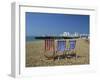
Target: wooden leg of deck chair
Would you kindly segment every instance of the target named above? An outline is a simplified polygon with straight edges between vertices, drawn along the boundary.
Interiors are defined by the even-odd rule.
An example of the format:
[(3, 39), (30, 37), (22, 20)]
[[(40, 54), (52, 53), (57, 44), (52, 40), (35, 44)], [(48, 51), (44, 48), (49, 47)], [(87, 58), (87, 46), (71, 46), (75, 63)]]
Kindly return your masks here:
[(64, 59), (66, 59), (66, 51), (64, 51)]
[(56, 52), (54, 50), (53, 55), (53, 61), (55, 61), (55, 56)]
[(74, 50), (75, 56), (75, 61), (77, 59), (77, 55), (76, 50)]
[(53, 54), (53, 61), (55, 61), (55, 51)]

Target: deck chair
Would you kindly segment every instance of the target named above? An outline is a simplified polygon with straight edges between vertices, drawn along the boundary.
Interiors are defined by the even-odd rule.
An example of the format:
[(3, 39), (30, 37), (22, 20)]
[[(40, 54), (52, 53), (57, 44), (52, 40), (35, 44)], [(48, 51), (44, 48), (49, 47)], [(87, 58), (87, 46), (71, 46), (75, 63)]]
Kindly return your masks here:
[(70, 48), (70, 43), (67, 39), (66, 41), (66, 49), (65, 47), (66, 54), (69, 54)]
[(55, 40), (53, 39), (45, 39), (44, 44), (44, 49), (45, 47), (44, 51), (45, 50), (44, 54), (45, 52), (44, 56), (49, 59), (54, 59), (55, 53)]
[(57, 48), (56, 46), (57, 49), (57, 53), (56, 51), (58, 60), (61, 58), (64, 58), (64, 56), (66, 45), (66, 40), (58, 40), (57, 43)]
[(69, 48), (66, 48), (67, 52), (68, 50), (67, 58), (69, 58), (76, 57), (76, 53), (75, 49), (76, 45), (76, 40), (69, 40)]

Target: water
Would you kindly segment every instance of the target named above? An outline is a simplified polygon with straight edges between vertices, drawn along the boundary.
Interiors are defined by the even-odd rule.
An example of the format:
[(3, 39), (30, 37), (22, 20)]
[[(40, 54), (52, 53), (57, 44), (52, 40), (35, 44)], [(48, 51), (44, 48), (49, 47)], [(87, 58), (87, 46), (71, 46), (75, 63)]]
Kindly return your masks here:
[(35, 37), (31, 36), (26, 36), (26, 41), (36, 41)]

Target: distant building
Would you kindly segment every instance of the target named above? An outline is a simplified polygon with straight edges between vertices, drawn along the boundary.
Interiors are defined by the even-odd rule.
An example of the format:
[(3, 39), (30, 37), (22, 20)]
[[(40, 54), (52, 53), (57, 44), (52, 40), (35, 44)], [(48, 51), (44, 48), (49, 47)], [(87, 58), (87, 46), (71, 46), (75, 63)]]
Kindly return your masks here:
[(80, 36), (79, 35), (79, 33), (75, 32), (74, 35), (76, 37)]
[(89, 39), (89, 34), (80, 34), (80, 38), (85, 39)]
[(62, 36), (70, 36), (70, 33), (68, 32), (63, 32)]
[(65, 36), (70, 37), (79, 37), (83, 39), (88, 39), (89, 38), (89, 34), (80, 34), (77, 32), (75, 32), (72, 34), (68, 32), (63, 32), (64, 33), (59, 35), (59, 36), (63, 36), (67, 37)]

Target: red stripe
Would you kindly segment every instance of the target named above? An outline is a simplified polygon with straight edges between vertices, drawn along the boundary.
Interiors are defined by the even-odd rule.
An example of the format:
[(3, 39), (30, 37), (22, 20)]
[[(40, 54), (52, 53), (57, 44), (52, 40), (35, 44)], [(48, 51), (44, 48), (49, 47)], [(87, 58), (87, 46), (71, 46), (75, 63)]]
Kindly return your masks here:
[(53, 50), (53, 40), (51, 40), (51, 50)]
[(46, 52), (46, 39), (45, 41), (45, 45), (44, 43), (45, 50)]
[(51, 46), (51, 40), (49, 40), (49, 49), (51, 52), (51, 48), (50, 50)]
[(46, 52), (46, 47), (47, 41), (45, 39), (45, 50)]
[(51, 41), (51, 46), (50, 47), (52, 52), (52, 39)]
[(45, 46), (44, 44), (45, 50), (45, 51), (50, 50), (48, 51), (53, 51), (55, 47), (54, 44), (54, 40), (52, 39), (48, 39), (46, 40), (45, 41)]
[(49, 40), (47, 40), (47, 50), (49, 50)]
[(47, 39), (46, 41), (46, 51), (47, 49)]

